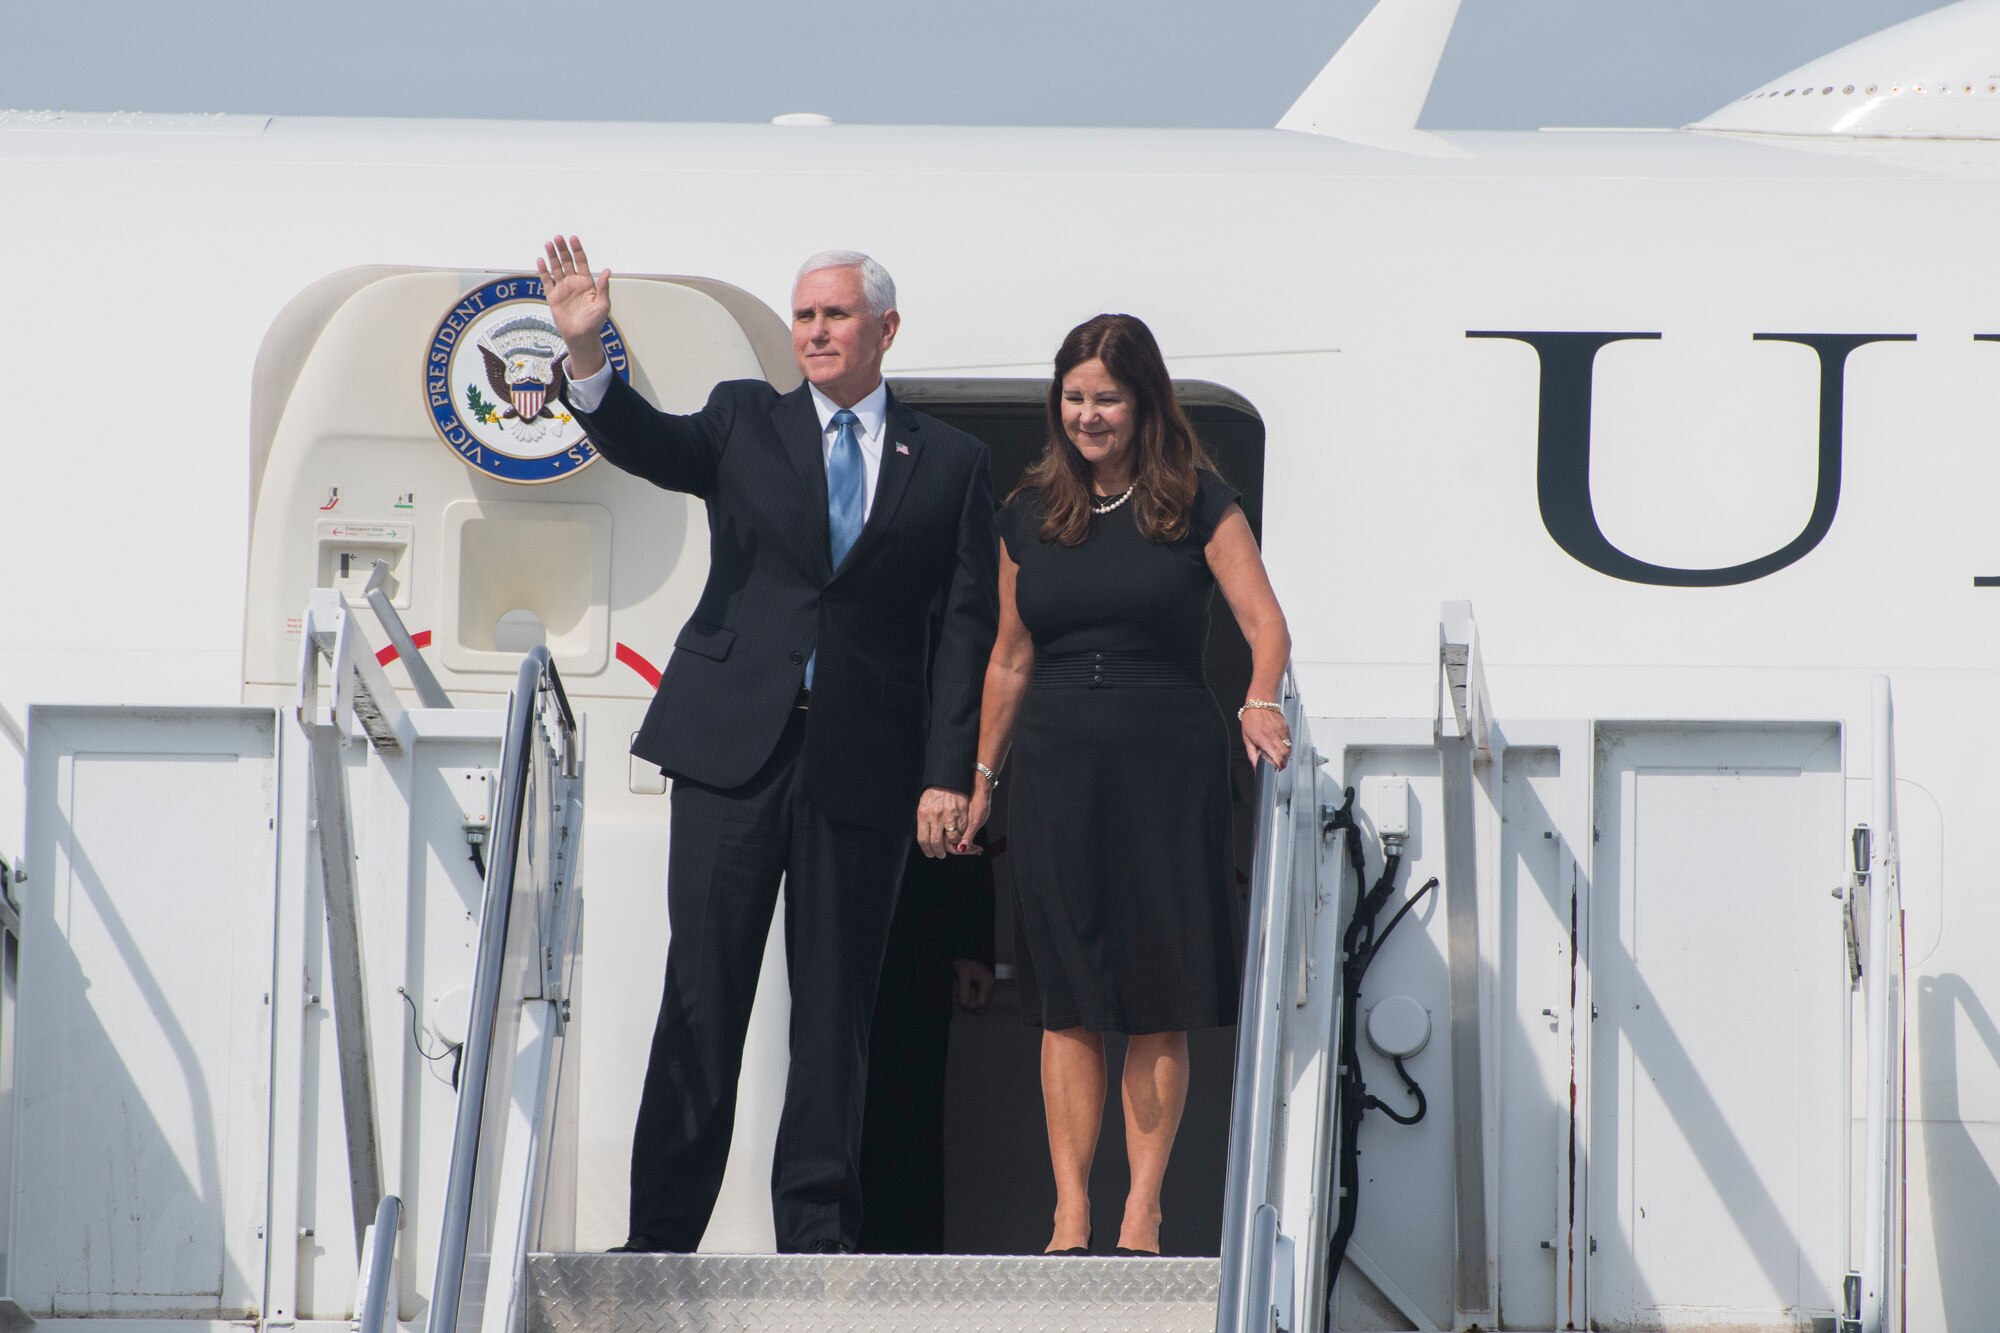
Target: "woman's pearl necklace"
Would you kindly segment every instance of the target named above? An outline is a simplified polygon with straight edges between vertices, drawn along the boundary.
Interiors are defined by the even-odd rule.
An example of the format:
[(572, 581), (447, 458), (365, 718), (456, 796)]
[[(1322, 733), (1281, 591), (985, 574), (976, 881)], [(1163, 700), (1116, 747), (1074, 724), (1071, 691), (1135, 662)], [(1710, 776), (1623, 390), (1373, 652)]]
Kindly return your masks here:
[(1123, 505), (1130, 499), (1136, 488), (1136, 478), (1117, 498), (1101, 504), (1096, 502), (1100, 497), (1093, 496), (1091, 506), (1092, 512), (1099, 515), (1107, 514), (1114, 511)]

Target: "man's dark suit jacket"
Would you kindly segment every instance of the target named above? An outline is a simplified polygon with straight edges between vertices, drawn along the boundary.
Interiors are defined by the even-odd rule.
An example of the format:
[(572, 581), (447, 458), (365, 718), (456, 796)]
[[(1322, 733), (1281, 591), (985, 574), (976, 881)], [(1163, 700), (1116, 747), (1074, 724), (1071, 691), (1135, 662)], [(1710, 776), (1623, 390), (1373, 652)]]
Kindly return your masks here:
[[(807, 722), (806, 783), (816, 806), (833, 819), (894, 831), (912, 827), (920, 790), (933, 786), (966, 793), (974, 779), (979, 701), (997, 622), (997, 543), (988, 452), (978, 439), (888, 398), (878, 486), (862, 532), (838, 569), (831, 568), (822, 428), (806, 385), (782, 395), (762, 380), (718, 384), (702, 411), (685, 416), (662, 413), (616, 376), (597, 412), (577, 413), (600, 453), (623, 470), (705, 501), (710, 532), (710, 571), (701, 599), (682, 630), (632, 749), (671, 775), (726, 790), (750, 780), (772, 753), (793, 712), (808, 658), (817, 653)], [(942, 620), (935, 664), (929, 662), (928, 618), (935, 606)]]

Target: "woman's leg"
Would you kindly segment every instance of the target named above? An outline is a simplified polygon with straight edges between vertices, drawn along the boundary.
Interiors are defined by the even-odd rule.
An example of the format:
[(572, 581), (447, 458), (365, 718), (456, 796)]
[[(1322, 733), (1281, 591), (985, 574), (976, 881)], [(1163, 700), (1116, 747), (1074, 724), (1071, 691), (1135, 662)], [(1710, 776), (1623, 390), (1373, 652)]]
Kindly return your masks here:
[(1121, 1081), (1122, 1085), (1130, 1183), (1118, 1246), (1156, 1252), (1159, 1248), (1162, 1182), (1185, 1105), (1189, 1074), (1188, 1046), (1185, 1032), (1167, 1032), (1130, 1037)]
[(1057, 1192), (1053, 1232), (1048, 1251), (1088, 1245), (1090, 1225), (1088, 1182), (1101, 1125), (1107, 1081), (1102, 1036), (1080, 1028), (1044, 1031), (1041, 1056), (1041, 1072), (1051, 1157)]

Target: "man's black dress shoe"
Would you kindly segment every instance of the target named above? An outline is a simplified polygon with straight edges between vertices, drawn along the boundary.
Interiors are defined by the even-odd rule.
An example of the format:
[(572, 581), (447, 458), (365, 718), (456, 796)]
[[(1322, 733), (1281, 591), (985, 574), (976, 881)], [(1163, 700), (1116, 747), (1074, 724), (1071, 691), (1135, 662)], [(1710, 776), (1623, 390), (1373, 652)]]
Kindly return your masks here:
[(648, 1235), (634, 1235), (618, 1246), (612, 1248), (606, 1253), (676, 1253), (671, 1247)]
[(856, 1252), (852, 1247), (843, 1242), (833, 1239), (824, 1239), (814, 1243), (806, 1252), (813, 1254), (852, 1254)]

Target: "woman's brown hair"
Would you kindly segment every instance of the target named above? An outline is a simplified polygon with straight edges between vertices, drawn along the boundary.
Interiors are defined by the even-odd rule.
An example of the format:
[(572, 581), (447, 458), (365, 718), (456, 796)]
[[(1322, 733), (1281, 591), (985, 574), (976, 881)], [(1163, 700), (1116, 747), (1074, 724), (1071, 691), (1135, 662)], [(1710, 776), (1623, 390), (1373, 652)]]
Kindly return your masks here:
[(1090, 468), (1068, 439), (1062, 423), (1062, 382), (1073, 369), (1091, 360), (1100, 360), (1111, 377), (1133, 395), (1135, 408), (1133, 510), (1139, 529), (1153, 542), (1170, 542), (1185, 537), (1199, 484), (1197, 468), (1215, 469), (1214, 463), (1181, 407), (1155, 338), (1143, 321), (1129, 314), (1100, 314), (1070, 330), (1057, 352), (1047, 399), (1047, 436), (1042, 456), (1025, 474), (1017, 491), (1036, 490), (1043, 510), (1040, 538), (1068, 546), (1080, 545), (1089, 535), (1091, 512)]

